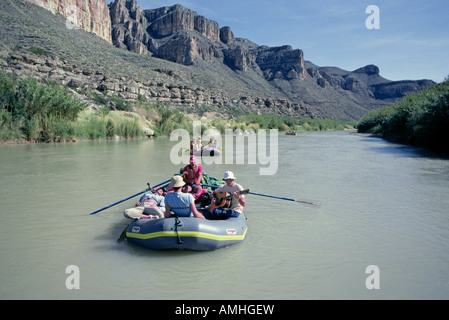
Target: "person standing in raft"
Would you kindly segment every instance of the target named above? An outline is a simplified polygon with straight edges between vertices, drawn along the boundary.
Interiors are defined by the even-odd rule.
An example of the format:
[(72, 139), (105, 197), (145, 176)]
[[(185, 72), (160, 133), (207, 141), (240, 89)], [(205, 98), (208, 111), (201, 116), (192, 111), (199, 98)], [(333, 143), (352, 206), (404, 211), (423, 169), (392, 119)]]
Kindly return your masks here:
[(166, 194), (165, 199), (165, 217), (168, 218), (171, 216), (171, 211), (179, 217), (194, 217), (202, 219), (206, 219), (196, 208), (195, 204), (195, 200), (191, 193), (183, 193), (181, 189), (185, 184), (182, 177), (178, 175), (173, 177), (172, 178), (169, 186), (173, 188), (174, 192)]
[(183, 189), (183, 192), (188, 193), (193, 193), (196, 200), (198, 198), (202, 189), (201, 183), (203, 174), (203, 168), (198, 165), (198, 161), (196, 156), (192, 155), (190, 158), (190, 164), (183, 168), (182, 176), (186, 184)]
[(212, 206), (216, 204), (218, 194), (228, 194), (232, 195), (232, 199), (228, 208), (218, 207), (214, 208), (211, 212), (206, 212), (206, 219), (217, 220), (225, 219), (233, 217), (238, 217), (243, 211), (246, 201), (245, 196), (238, 192), (245, 190), (242, 186), (236, 183), (234, 174), (230, 171), (226, 171), (223, 179), (227, 184), (217, 189), (213, 193), (212, 202)]
[(191, 140), (190, 143), (190, 156), (194, 155), (193, 154), (194, 146), (194, 140)]

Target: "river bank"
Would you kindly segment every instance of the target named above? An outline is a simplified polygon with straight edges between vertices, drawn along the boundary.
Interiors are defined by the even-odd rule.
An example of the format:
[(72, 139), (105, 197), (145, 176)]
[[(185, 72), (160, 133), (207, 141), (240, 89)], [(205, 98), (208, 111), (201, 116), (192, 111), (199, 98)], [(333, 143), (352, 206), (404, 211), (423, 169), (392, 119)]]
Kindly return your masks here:
[(399, 101), (387, 107), (375, 110), (365, 116), (358, 124), (358, 131), (361, 133), (369, 133), (378, 135), (390, 141), (422, 147), (441, 154), (449, 155), (449, 146), (447, 142), (449, 138), (449, 134), (447, 129), (449, 126), (449, 81), (446, 81), (424, 90), (410, 95)]
[(90, 104), (79, 97), (76, 93), (65, 86), (49, 81), (40, 82), (34, 78), (29, 77), (21, 78), (14, 74), (0, 72), (0, 140), (4, 143), (15, 143), (66, 142), (84, 140), (96, 140), (169, 135), (174, 129), (184, 129), (193, 134), (193, 122), (201, 121), (202, 129), (214, 128), (223, 133), (228, 129), (245, 131), (249, 130), (256, 131), (260, 129), (277, 129), (281, 131), (291, 130), (296, 132), (309, 131), (319, 131), (353, 129), (357, 124), (353, 121), (348, 121), (324, 119), (299, 119), (287, 116), (244, 114), (237, 115), (214, 112), (189, 113), (181, 108), (167, 105), (150, 103), (143, 98), (133, 103), (117, 96), (113, 101), (98, 98), (95, 105)]

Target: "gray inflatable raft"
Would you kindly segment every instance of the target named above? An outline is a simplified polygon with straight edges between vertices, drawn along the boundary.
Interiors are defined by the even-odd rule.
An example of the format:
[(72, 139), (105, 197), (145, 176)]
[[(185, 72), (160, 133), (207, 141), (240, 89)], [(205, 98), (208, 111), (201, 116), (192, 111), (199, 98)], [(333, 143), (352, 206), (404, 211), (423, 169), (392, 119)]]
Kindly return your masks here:
[(241, 242), (245, 239), (247, 228), (246, 218), (243, 213), (237, 217), (224, 220), (205, 220), (192, 217), (176, 217), (160, 219), (144, 219), (136, 220), (129, 225), (126, 232), (126, 236), (129, 241), (146, 247), (151, 249), (164, 250), (172, 249), (185, 250), (198, 250), (203, 251), (216, 249), (236, 244)]

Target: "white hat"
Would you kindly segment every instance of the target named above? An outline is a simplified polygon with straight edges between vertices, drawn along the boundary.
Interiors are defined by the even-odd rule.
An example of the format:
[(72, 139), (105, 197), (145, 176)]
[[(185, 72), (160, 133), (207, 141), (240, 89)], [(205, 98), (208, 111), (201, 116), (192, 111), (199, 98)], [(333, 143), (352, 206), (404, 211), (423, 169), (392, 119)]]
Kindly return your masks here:
[(235, 180), (235, 176), (234, 176), (233, 172), (229, 171), (227, 171), (224, 173), (224, 177), (223, 180), (225, 180), (230, 179)]
[(185, 185), (185, 182), (184, 182), (182, 177), (178, 175), (177, 176), (173, 176), (169, 185), (174, 188), (181, 187)]

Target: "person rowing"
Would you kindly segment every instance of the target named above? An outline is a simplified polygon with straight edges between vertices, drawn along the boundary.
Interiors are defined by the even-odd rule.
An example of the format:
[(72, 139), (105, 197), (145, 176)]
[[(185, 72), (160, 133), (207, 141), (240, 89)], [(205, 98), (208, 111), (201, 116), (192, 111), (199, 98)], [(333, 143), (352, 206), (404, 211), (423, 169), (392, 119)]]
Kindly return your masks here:
[(193, 193), (195, 200), (199, 197), (200, 192), (202, 191), (202, 187), (201, 183), (203, 175), (203, 168), (198, 165), (198, 158), (194, 155), (190, 157), (190, 164), (183, 168), (182, 172), (182, 176), (184, 180), (185, 184), (182, 191), (186, 193)]

